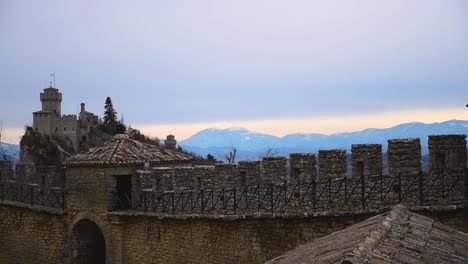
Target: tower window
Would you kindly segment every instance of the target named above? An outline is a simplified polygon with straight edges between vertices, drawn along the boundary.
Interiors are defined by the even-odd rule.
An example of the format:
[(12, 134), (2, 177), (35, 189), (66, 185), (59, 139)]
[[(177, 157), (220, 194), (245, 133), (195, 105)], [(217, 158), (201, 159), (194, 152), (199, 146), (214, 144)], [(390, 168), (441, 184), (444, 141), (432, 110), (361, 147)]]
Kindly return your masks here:
[(68, 128), (64, 127), (64, 131), (68, 130), (66, 129)]

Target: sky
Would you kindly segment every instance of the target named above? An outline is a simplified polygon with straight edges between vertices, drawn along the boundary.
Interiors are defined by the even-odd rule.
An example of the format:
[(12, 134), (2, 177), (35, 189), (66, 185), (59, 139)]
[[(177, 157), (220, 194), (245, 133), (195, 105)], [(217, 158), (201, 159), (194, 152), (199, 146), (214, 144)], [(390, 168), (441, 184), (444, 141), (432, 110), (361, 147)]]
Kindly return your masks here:
[(0, 119), (7, 142), (17, 143), (25, 126), (32, 123), (32, 112), (40, 109), (39, 94), (49, 81), (51, 72), (56, 73), (56, 85), (63, 94), (62, 114), (78, 114), (81, 102), (85, 102), (89, 111), (102, 115), (105, 98), (110, 96), (119, 115), (129, 124), (152, 136), (162, 136), (172, 133), (179, 139), (184, 139), (202, 129), (213, 127), (244, 127), (252, 130), (281, 136), (290, 133), (332, 133), (357, 130), (373, 127), (389, 127), (406, 121), (434, 122), (452, 119), (468, 119), (468, 89), (468, 2), (464, 0), (393, 0), (383, 1), (295, 0), (289, 1), (267, 0), (174, 0), (168, 1), (150, 0), (130, 1), (108, 0), (52, 1), (0, 0)]

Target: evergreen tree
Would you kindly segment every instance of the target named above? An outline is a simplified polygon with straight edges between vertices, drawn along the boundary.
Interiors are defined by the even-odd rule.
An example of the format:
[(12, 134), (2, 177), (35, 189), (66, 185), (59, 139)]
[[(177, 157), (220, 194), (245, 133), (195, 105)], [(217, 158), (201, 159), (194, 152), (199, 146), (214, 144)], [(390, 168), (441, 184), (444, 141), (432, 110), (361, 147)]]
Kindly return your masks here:
[(122, 134), (126, 132), (126, 128), (124, 123), (122, 122), (117, 120), (117, 113), (114, 108), (110, 97), (107, 97), (105, 103), (104, 109), (105, 109), (103, 120), (103, 122), (99, 127), (101, 130), (111, 135)]
[(107, 97), (105, 103), (104, 109), (105, 109), (103, 121), (103, 125), (106, 127), (110, 127), (114, 125), (117, 121), (117, 113), (114, 109), (111, 98), (109, 97)]

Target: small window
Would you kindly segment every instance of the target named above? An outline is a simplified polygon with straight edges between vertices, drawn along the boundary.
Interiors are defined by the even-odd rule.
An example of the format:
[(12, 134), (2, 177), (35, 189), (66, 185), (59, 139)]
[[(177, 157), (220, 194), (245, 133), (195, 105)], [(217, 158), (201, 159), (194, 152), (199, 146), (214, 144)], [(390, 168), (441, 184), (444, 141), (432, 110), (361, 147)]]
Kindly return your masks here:
[(56, 133), (58, 131), (58, 127), (56, 127), (55, 129)]
[(86, 136), (82, 136), (82, 141), (85, 142), (86, 142), (87, 139)]
[(66, 129), (68, 128), (64, 127), (64, 131), (68, 130)]

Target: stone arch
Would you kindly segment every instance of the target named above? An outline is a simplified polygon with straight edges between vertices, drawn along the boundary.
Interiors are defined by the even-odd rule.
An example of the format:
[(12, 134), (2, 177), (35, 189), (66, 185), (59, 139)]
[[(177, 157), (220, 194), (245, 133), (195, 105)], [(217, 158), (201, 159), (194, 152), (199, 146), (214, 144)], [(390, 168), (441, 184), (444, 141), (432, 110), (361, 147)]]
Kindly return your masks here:
[[(113, 263), (113, 258), (119, 256), (113, 256), (112, 247), (113, 249), (113, 242), (110, 236), (111, 233), (100, 217), (90, 213), (86, 212), (80, 212), (73, 217), (70, 221), (68, 227), (68, 245), (69, 259), (68, 263)], [(77, 232), (80, 233), (80, 231), (86, 235), (87, 234), (101, 241), (98, 243), (101, 243), (101, 254), (102, 252), (102, 241), (104, 245), (104, 253), (105, 261), (103, 262), (99, 261), (95, 262), (79, 262), (80, 258), (77, 258), (81, 253), (74, 250), (78, 249), (74, 246), (76, 246)], [(89, 245), (92, 246), (97, 246), (99, 249), (99, 245)]]
[(104, 235), (102, 231), (97, 224), (90, 220), (86, 219), (82, 219), (77, 223), (73, 227), (71, 235), (71, 263), (78, 264), (84, 264), (88, 263), (93, 264), (106, 264), (106, 241)]

